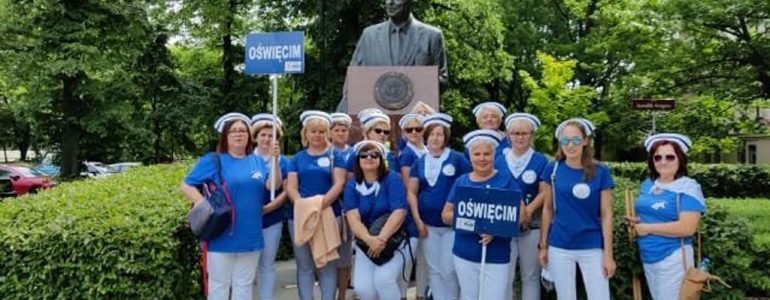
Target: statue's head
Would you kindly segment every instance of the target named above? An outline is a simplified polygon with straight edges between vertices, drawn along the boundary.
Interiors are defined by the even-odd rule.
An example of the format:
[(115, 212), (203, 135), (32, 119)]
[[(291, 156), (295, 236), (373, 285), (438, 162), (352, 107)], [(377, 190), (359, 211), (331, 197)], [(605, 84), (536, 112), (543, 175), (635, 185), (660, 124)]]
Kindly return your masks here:
[(389, 18), (393, 19), (404, 20), (408, 17), (411, 12), (414, 0), (385, 0), (385, 4), (386, 12)]

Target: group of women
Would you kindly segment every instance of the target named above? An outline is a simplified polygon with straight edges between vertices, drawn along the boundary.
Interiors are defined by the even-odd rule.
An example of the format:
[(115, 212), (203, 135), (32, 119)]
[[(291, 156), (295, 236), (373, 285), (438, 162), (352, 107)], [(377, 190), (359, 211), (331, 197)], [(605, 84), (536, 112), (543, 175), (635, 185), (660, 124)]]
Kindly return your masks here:
[[(504, 105), (486, 101), (473, 110), (479, 128), (464, 135), (464, 153), (450, 148), (452, 117), (420, 104), (398, 121), (403, 139), (395, 149), (390, 149), (391, 117), (374, 108), (358, 113), (364, 140), (350, 146), (347, 140), (353, 121), (347, 114), (306, 111), (300, 115), (302, 149), (289, 160), (281, 154), (276, 140), (280, 139), (282, 124), (278, 117), (260, 113), (251, 118), (235, 112), (221, 117), (214, 126), (220, 134), (216, 153), (203, 156), (184, 180), (182, 191), (196, 205), (205, 200), (197, 188), (208, 180), (219, 180), (214, 159), (221, 160), (221, 174), (232, 197), (235, 215), (231, 230), (207, 242), (208, 299), (252, 299), (256, 281), (261, 299), (274, 299), (276, 285), (275, 262), (284, 216), (288, 216), (289, 232), (295, 237), (293, 204), (313, 196), (322, 196), (322, 208), (332, 210), (340, 232), (339, 258), (317, 268), (309, 244), (294, 245), (299, 299), (312, 299), (314, 282), (318, 276), (322, 300), (344, 299), (349, 278), (359, 299), (406, 299), (406, 286), (416, 261), (417, 269), (424, 268), (433, 299), (540, 299), (542, 277), (552, 281), (559, 299), (576, 299), (576, 264), (580, 266), (588, 299), (610, 299), (609, 281), (616, 269), (613, 253), (613, 180), (608, 166), (593, 159), (593, 139), (597, 130), (589, 120), (575, 117), (561, 122), (554, 133), (559, 146), (552, 161), (534, 148), (533, 138), (542, 124), (535, 115), (518, 112), (507, 115)], [(635, 207), (639, 218), (627, 218), (625, 224), (636, 231), (649, 287), (655, 300), (676, 297), (685, 266), (692, 265), (692, 236), (706, 207), (698, 183), (687, 177), (686, 153), (692, 144), (687, 137), (677, 134), (656, 134), (645, 140), (651, 177), (643, 183)], [(519, 236), (511, 238), (453, 230), (454, 208), (460, 187), (495, 188), (521, 191), (521, 199), (498, 199), (520, 204)], [(521, 278), (521, 295), (513, 295), (514, 278)], [(482, 263), (482, 246), (488, 251)], [(371, 229), (376, 222), (380, 227), (375, 233)]]

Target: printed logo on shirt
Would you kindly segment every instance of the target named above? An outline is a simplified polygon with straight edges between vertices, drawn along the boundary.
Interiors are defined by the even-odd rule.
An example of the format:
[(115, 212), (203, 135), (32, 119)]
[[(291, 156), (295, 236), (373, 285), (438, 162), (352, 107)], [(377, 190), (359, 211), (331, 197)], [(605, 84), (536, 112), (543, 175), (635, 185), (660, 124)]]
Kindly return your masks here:
[(659, 201), (652, 204), (651, 207), (656, 210), (665, 209), (665, 201)]
[(445, 165), (442, 171), (445, 176), (454, 176), (456, 171), (454, 166), (452, 165)]
[(590, 188), (587, 184), (583, 183), (578, 183), (573, 187), (572, 192), (575, 197), (582, 200), (587, 199), (591, 192)]
[(254, 180), (258, 180), (262, 179), (263, 175), (260, 171), (255, 171), (253, 172), (252, 173), (251, 178), (256, 179)]
[(534, 183), (537, 178), (537, 177), (536, 173), (532, 170), (526, 170), (522, 175), (522, 179), (524, 183), (529, 184), (530, 184)]
[(318, 166), (323, 167), (329, 167), (330, 165), (330, 161), (328, 157), (322, 157), (317, 160), (317, 162)]

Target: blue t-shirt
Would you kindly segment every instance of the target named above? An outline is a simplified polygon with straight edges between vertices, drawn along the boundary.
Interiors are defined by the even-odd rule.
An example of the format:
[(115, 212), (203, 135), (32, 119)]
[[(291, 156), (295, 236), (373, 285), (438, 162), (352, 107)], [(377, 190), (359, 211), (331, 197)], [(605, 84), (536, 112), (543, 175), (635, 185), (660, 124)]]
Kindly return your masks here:
[[(556, 194), (554, 198), (554, 213), (549, 234), (549, 245), (568, 250), (603, 249), (603, 239), (601, 227), (600, 210), (601, 206), (600, 195), (602, 190), (608, 190), (614, 188), (615, 184), (607, 166), (600, 163), (595, 166), (595, 176), (590, 182), (583, 182), (584, 169), (576, 169), (567, 165), (564, 160), (560, 160), (556, 173)], [(551, 186), (551, 176), (554, 166), (554, 162), (550, 162), (541, 175), (541, 180)]]
[[(248, 252), (261, 250), (264, 246), (262, 231), (262, 211), (264, 198), (269, 196), (268, 191), (265, 187), (265, 182), (269, 177), (267, 166), (255, 154), (249, 154), (242, 158), (236, 158), (226, 153), (220, 153), (222, 173), (234, 206), (234, 221), (233, 226), (229, 226), (224, 233), (208, 242), (208, 249), (213, 252)], [(200, 158), (198, 162), (184, 179), (185, 183), (192, 186), (199, 186), (208, 181), (219, 182), (215, 162), (215, 155), (211, 153)]]
[[(400, 172), (400, 168), (398, 163), (398, 159), (396, 155), (393, 151), (389, 151), (385, 154), (389, 170), (396, 172)], [(351, 154), (349, 158), (345, 163), (345, 169), (349, 172), (353, 172), (355, 164), (357, 159), (356, 160), (355, 154)]]
[[(404, 147), (400, 155), (399, 156), (399, 164), (401, 168), (406, 167), (411, 167), (415, 161), (419, 159), (422, 155), (418, 155), (411, 147), (405, 146), (407, 147)], [(400, 172), (400, 168), (398, 171)]]
[[(287, 205), (284, 205), (263, 216), (262, 228), (267, 228), (286, 219), (287, 211)], [(290, 161), (286, 157), (281, 155), (279, 159), (279, 164), (281, 171), (282, 175), (282, 179), (285, 180), (288, 174)], [(270, 194), (269, 189), (264, 200), (264, 205), (268, 205), (270, 202)], [(261, 157), (266, 167), (270, 165), (270, 158), (265, 159)], [(276, 198), (284, 189), (280, 189), (275, 192)]]
[[(522, 190), (524, 203), (528, 205), (533, 201), (539, 192), (540, 176), (548, 164), (548, 160), (541, 152), (534, 152), (531, 157), (523, 172), (517, 177), (513, 173), (510, 169), (506, 161), (505, 155), (501, 154), (495, 158), (495, 168), (498, 170), (509, 172), (517, 181)], [(541, 209), (539, 209), (533, 213), (530, 228), (535, 229), (540, 227), (541, 215)]]
[[(328, 150), (321, 155), (310, 155), (306, 150), (302, 150), (294, 155), (289, 166), (289, 173), (296, 173), (298, 180), (298, 186), (300, 197), (305, 198), (320, 195), (324, 195), (330, 190), (333, 185), (333, 174), (332, 169), (338, 165), (344, 165), (343, 155), (339, 155), (339, 153), (333, 150)], [(341, 216), (341, 205), (339, 201), (335, 201), (332, 205), (335, 216)], [(289, 213), (289, 218), (293, 221), (293, 213)]]
[(335, 148), (335, 150), (341, 158), (344, 163), (338, 167), (342, 168), (345, 168), (347, 165), (347, 161), (354, 155), (354, 151), (353, 147), (348, 146), (345, 150), (341, 150), (337, 148)]
[(425, 167), (426, 155), (415, 161), (410, 170), (410, 178), (417, 178), (419, 181), (418, 208), (420, 216), (425, 224), (436, 227), (448, 227), (442, 222), (441, 214), (448, 198), (449, 193), (457, 178), (468, 173), (472, 170), (469, 162), (463, 155), (456, 151), (451, 150), (450, 154), (442, 164), (441, 170), (434, 186), (430, 186), (425, 176)]
[[(641, 223), (645, 223), (649, 224), (675, 222), (679, 220), (679, 215), (677, 212), (677, 193), (663, 189), (659, 194), (649, 193), (653, 183), (649, 178), (642, 183), (639, 196), (636, 201), (634, 206)], [(660, 235), (647, 235), (638, 238), (638, 243), (640, 248), (641, 258), (644, 263), (655, 263), (663, 260), (681, 247), (680, 238), (662, 236)], [(687, 194), (681, 193), (680, 206), (681, 204), (680, 212), (697, 212), (704, 213), (706, 210), (705, 206), (695, 198)], [(684, 238), (685, 244), (692, 244), (692, 236)]]
[[(495, 188), (515, 190), (520, 190), (516, 181), (508, 172), (498, 171), (493, 177), (485, 181), (479, 182), (470, 181), (470, 174), (463, 175), (456, 180), (448, 196), (448, 202), (455, 204), (457, 188), (461, 186)], [(482, 245), (478, 242), (481, 238), (479, 234), (459, 230), (455, 230), (455, 239), (452, 251), (454, 255), (466, 260), (478, 263), (481, 263)], [(510, 262), (511, 244), (511, 238), (495, 236), (487, 246), (487, 252), (486, 263), (500, 263), (502, 264)], [(510, 199), (501, 199), (501, 201), (510, 201)]]
[[(382, 179), (378, 183), (380, 187), (379, 191), (368, 196), (364, 196), (356, 190), (356, 183), (355, 178), (349, 179), (345, 187), (344, 197), (345, 209), (347, 211), (357, 209), (365, 226), (368, 227), (378, 218), (386, 213), (390, 213), (397, 209), (407, 209), (406, 195), (404, 185), (400, 178), (396, 173), (391, 171)], [(372, 187), (368, 183), (366, 187)]]

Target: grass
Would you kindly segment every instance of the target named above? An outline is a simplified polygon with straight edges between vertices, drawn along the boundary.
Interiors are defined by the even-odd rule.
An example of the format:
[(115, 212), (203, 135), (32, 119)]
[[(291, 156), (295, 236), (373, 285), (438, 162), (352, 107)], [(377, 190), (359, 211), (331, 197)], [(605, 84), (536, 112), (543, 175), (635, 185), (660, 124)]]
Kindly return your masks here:
[(757, 244), (766, 247), (770, 247), (770, 199), (766, 198), (749, 198), (745, 199), (727, 198), (714, 198), (709, 200), (709, 204), (724, 207), (732, 214), (740, 217), (744, 217), (748, 220)]

